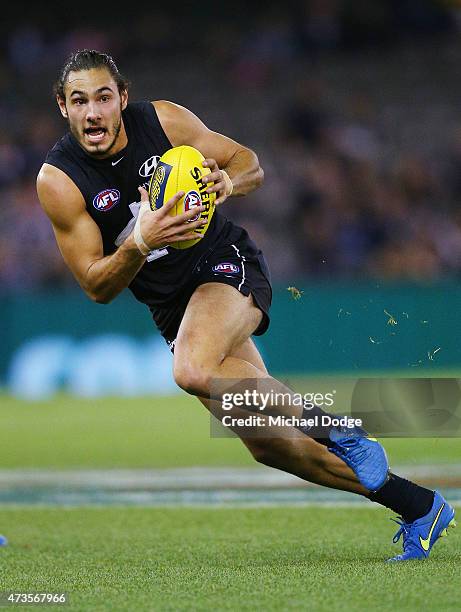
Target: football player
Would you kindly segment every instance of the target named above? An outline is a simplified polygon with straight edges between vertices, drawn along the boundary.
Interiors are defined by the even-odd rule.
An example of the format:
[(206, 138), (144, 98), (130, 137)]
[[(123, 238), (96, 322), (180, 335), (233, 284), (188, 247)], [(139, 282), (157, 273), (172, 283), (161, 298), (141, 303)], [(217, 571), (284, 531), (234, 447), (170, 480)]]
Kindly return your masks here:
[[(175, 242), (198, 238), (202, 220), (191, 221), (200, 208), (172, 217), (167, 213), (185, 193), (180, 191), (160, 209), (153, 212), (147, 205), (147, 185), (160, 156), (170, 148), (185, 144), (197, 148), (206, 158), (203, 164), (212, 172), (202, 179), (209, 184), (208, 192), (216, 194), (218, 208), (228, 199), (248, 194), (264, 181), (257, 155), (247, 147), (206, 127), (194, 114), (182, 106), (162, 100), (129, 103), (128, 84), (109, 55), (91, 50), (75, 52), (64, 65), (55, 88), (57, 107), (70, 128), (48, 154), (36, 180), (39, 199), (52, 224), (62, 256), (87, 296), (99, 303), (109, 303), (126, 287), (149, 308), (155, 323), (172, 350), (174, 378), (181, 388), (197, 397), (214, 415), (219, 413), (220, 401), (212, 392), (212, 380), (262, 380), (276, 392), (290, 391), (270, 376), (251, 336), (265, 333), (269, 324), (269, 309), (272, 295), (269, 272), (263, 255), (244, 229), (229, 221), (218, 209), (206, 233), (192, 248), (181, 250), (170, 248)], [(394, 510), (402, 517), (398, 536), (403, 535), (404, 552), (393, 560), (425, 558), (436, 540), (454, 521), (454, 511), (441, 495), (389, 473), (387, 458), (381, 445), (358, 428), (347, 430), (331, 427), (324, 438), (313, 439), (307, 430), (292, 428), (286, 432), (242, 438), (256, 460), (315, 483), (363, 495)], [(267, 410), (302, 417), (304, 409), (273, 404)], [(314, 406), (309, 415), (321, 415), (323, 410)], [(248, 411), (240, 408), (233, 414), (248, 416)]]

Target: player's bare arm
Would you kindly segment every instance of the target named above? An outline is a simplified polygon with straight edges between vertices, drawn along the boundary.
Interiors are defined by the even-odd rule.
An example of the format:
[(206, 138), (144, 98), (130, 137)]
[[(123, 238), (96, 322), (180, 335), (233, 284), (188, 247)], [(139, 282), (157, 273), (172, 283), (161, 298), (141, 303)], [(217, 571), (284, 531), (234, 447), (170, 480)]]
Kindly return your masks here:
[[(37, 178), (37, 191), (42, 206), (51, 221), (59, 248), (66, 263), (84, 291), (92, 300), (101, 303), (108, 303), (127, 287), (145, 262), (146, 256), (141, 253), (135, 242), (133, 234), (111, 255), (104, 256), (102, 238), (99, 228), (87, 212), (82, 194), (70, 178), (63, 172), (57, 168), (48, 164), (44, 164)], [(191, 218), (197, 214), (196, 209), (175, 217), (170, 216), (168, 212), (182, 196), (184, 192), (178, 192), (161, 210), (155, 211), (145, 210), (140, 220), (143, 237), (149, 248), (153, 250), (178, 241), (202, 237), (193, 230), (203, 224), (202, 220), (190, 222)], [(141, 200), (147, 203), (147, 192), (140, 187)]]
[[(198, 149), (205, 157), (204, 166), (210, 167), (211, 173), (203, 181), (215, 183), (208, 191), (217, 193), (216, 205), (222, 204), (230, 195), (245, 195), (257, 188), (263, 182), (264, 174), (257, 156), (253, 151), (228, 137), (209, 129), (194, 113), (179, 105), (163, 100), (153, 102), (153, 103), (162, 126), (173, 147), (187, 144)], [(222, 171), (226, 172), (231, 181), (230, 185)]]

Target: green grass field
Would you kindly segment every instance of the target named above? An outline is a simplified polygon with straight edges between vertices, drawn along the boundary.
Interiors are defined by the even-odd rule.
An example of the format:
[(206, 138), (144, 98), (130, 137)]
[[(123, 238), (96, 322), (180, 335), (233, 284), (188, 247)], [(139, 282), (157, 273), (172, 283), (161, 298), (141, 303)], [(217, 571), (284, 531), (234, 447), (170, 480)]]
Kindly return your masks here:
[(266, 509), (122, 509), (14, 509), (0, 511), (1, 523), (8, 526), (11, 545), (1, 551), (2, 588), (17, 591), (68, 592), (72, 610), (262, 610), (412, 610), (429, 607), (433, 610), (459, 610), (459, 570), (461, 556), (454, 537), (443, 539), (427, 562), (393, 566), (382, 563), (385, 556), (395, 553), (397, 547), (390, 544), (393, 528), (381, 510), (322, 509), (310, 507)]
[[(397, 526), (388, 520), (391, 512), (370, 507), (290, 507), (250, 508), (174, 507), (84, 507), (68, 508), (0, 505), (0, 531), (9, 537), (9, 546), (0, 549), (0, 591), (68, 592), (70, 600), (69, 610), (161, 611), (192, 610), (413, 610), (429, 606), (433, 610), (459, 610), (460, 554), (458, 530), (437, 545), (429, 561), (396, 566), (387, 565), (382, 561), (402, 548), (390, 542)], [(238, 439), (210, 439), (208, 414), (195, 399), (183, 395), (166, 398), (84, 400), (62, 396), (49, 402), (27, 403), (0, 395), (0, 466), (4, 468), (154, 468), (184, 466), (251, 466), (255, 463)], [(460, 462), (459, 439), (385, 440), (392, 463), (419, 464)]]
[[(122, 467), (129, 468), (210, 465), (222, 466), (253, 465), (254, 461), (238, 439), (210, 437), (210, 416), (196, 399), (183, 395), (134, 399), (108, 398), (92, 400), (61, 396), (47, 402), (28, 403), (0, 395), (0, 430), (3, 434), (0, 449), (0, 466), (4, 468), (28, 467), (45, 468), (101, 468)], [(459, 462), (461, 456), (459, 438), (421, 438), (417, 439), (387, 439), (383, 440), (392, 464)]]

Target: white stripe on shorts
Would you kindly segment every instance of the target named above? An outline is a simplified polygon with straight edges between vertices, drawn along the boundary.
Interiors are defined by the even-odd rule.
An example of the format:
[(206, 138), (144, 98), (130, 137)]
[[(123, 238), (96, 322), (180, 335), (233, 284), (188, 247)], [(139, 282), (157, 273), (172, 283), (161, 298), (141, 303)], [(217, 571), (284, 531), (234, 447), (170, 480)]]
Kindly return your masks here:
[(245, 260), (245, 257), (241, 255), (237, 247), (233, 244), (231, 246), (233, 247), (236, 252), (237, 256), (239, 257), (241, 261), (242, 271), (242, 279), (238, 287), (239, 292), (241, 288), (244, 283), (245, 279), (245, 268), (244, 264)]

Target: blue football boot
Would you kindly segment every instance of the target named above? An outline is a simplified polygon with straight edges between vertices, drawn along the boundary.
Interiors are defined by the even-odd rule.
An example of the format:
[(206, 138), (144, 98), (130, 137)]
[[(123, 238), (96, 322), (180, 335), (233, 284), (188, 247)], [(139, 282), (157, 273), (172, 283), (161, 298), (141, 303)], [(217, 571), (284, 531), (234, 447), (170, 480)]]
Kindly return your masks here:
[(448, 528), (453, 528), (456, 526), (455, 515), (455, 511), (439, 493), (435, 491), (433, 504), (431, 510), (424, 516), (411, 523), (406, 523), (402, 520), (391, 519), (401, 526), (393, 538), (393, 543), (397, 543), (401, 536), (403, 536), (403, 553), (389, 559), (388, 562), (395, 562), (411, 560), (424, 559), (428, 557), (433, 546), (439, 538), (448, 535)]
[(365, 430), (359, 427), (350, 428), (344, 427), (334, 427), (330, 430), (328, 449), (342, 460), (353, 470), (361, 484), (372, 493), (379, 490), (388, 479), (389, 465), (385, 450), (375, 438), (371, 438)]

